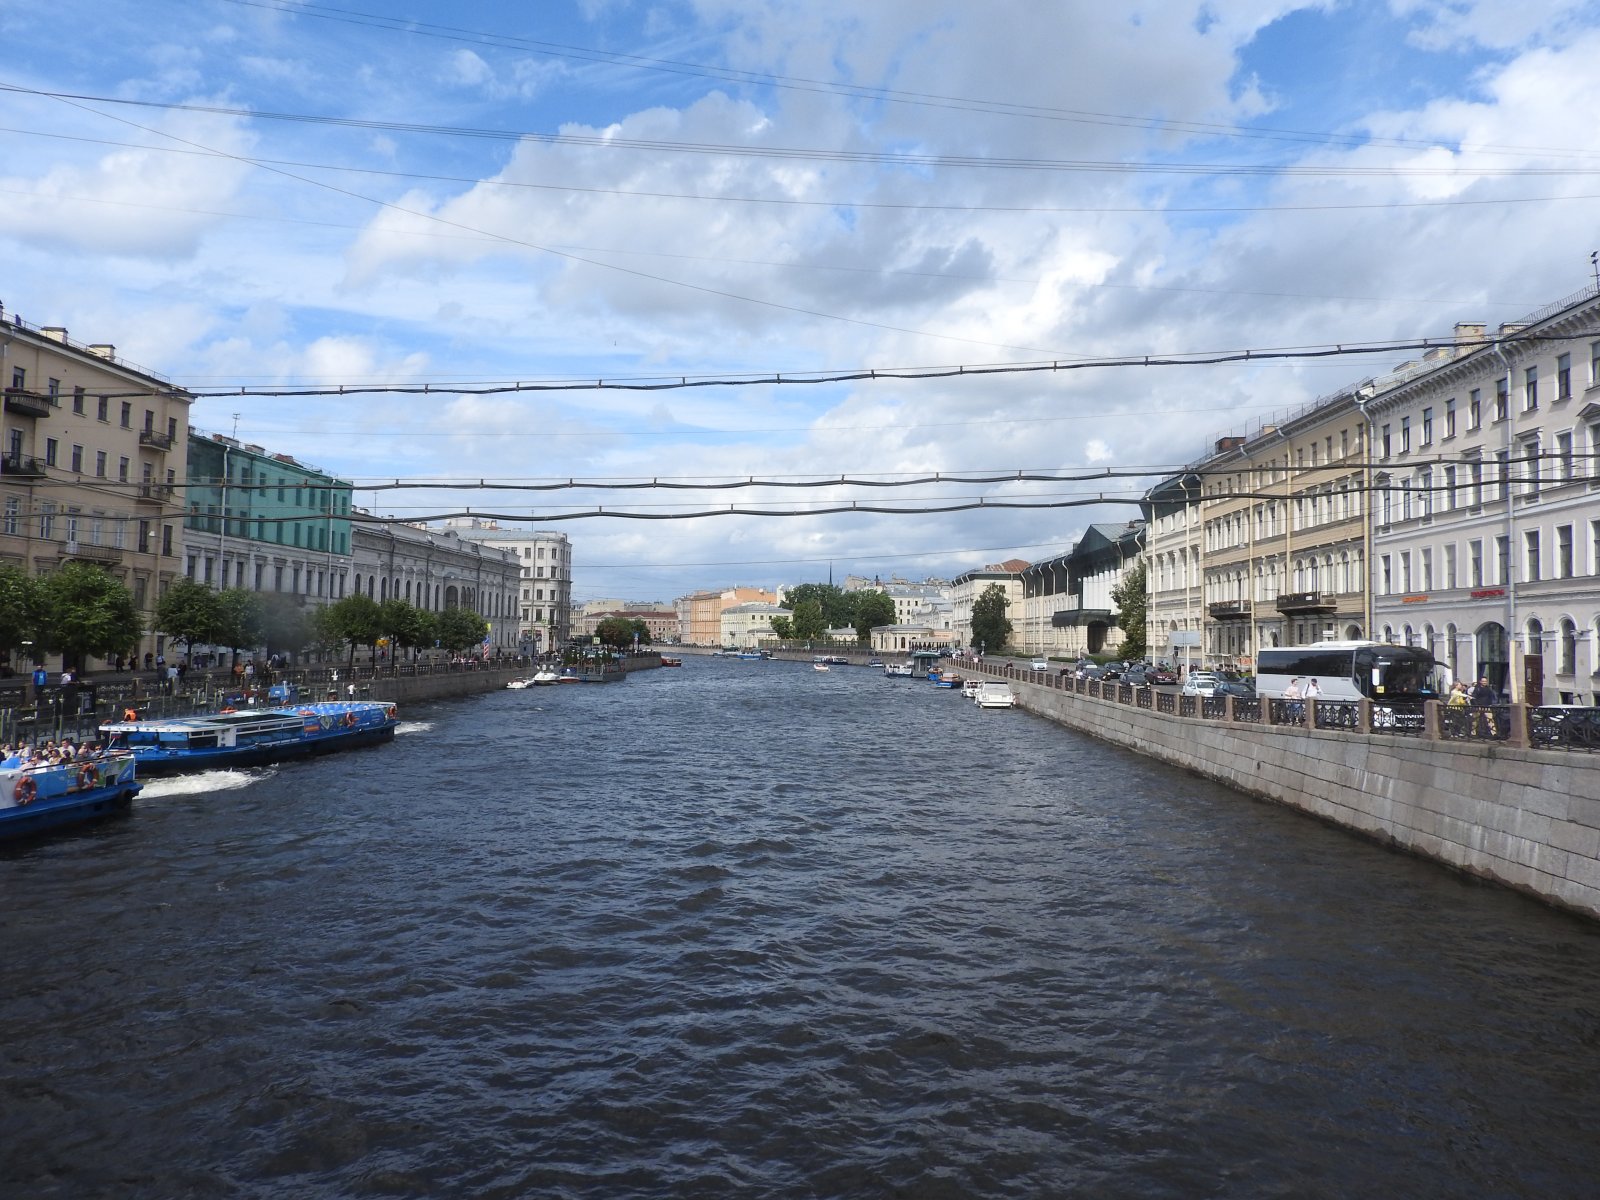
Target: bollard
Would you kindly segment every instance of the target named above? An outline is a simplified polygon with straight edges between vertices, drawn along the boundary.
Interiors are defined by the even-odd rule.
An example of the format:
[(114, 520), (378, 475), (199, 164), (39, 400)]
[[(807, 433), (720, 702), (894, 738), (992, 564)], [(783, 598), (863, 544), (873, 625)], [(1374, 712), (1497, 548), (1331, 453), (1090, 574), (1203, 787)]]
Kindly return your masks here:
[(1362, 734), (1372, 734), (1372, 703), (1370, 699), (1363, 697), (1358, 701), (1357, 726), (1357, 731)]
[(1426, 700), (1423, 704), (1423, 736), (1425, 740), (1435, 741), (1442, 740), (1443, 736), (1441, 724), (1441, 706), (1437, 700)]
[(1509, 722), (1506, 740), (1506, 745), (1521, 748), (1528, 748), (1530, 744), (1528, 729), (1528, 705), (1520, 703), (1514, 703), (1508, 706), (1507, 718)]

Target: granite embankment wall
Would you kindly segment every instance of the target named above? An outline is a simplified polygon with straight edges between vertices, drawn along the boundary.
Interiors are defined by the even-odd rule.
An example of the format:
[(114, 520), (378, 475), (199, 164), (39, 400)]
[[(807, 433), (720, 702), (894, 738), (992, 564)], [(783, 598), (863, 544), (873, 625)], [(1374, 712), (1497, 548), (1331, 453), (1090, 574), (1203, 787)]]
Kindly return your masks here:
[(1020, 707), (1096, 738), (1180, 766), (1244, 792), (1296, 808), (1337, 825), (1591, 917), (1600, 917), (1600, 755), (1275, 726), (1243, 725), (1181, 717), (1013, 679)]

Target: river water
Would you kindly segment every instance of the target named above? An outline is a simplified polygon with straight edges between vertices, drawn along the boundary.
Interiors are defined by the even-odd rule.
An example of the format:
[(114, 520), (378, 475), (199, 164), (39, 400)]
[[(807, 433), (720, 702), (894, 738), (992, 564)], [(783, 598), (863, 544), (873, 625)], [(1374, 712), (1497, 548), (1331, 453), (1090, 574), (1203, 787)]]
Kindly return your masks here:
[(982, 712), (953, 694), (863, 668), (693, 658), (616, 684), (528, 690), (412, 708), (394, 745), (276, 769), (152, 781), (128, 818), (0, 853), (0, 1192), (9, 1197), (1216, 1197), (1592, 1196), (1600, 1111), (1600, 933), (1596, 927), (1013, 711)]

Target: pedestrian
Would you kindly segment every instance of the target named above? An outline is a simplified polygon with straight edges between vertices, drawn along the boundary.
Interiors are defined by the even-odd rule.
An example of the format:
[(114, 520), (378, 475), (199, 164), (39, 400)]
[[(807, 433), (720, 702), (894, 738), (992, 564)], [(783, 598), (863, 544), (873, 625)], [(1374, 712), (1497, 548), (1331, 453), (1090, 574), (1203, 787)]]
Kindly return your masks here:
[(1303, 719), (1303, 707), (1304, 689), (1302, 684), (1301, 677), (1294, 677), (1284, 689), (1283, 696), (1291, 723), (1300, 724)]
[(348, 683), (347, 688), (347, 695), (349, 699), (353, 701), (356, 696), (356, 685), (353, 681)]
[(1474, 723), (1475, 731), (1479, 736), (1496, 736), (1497, 728), (1492, 709), (1498, 700), (1498, 695), (1486, 676), (1481, 676), (1469, 694), (1469, 702), (1476, 711)]
[(1311, 678), (1306, 685), (1304, 691), (1304, 699), (1310, 701), (1314, 701), (1320, 698), (1320, 688), (1316, 678)]

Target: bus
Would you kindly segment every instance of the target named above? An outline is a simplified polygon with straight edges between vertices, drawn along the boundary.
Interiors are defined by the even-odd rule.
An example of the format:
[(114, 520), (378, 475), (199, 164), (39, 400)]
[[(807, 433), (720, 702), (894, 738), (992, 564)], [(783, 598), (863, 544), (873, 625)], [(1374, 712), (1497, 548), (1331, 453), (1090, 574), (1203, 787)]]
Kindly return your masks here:
[(1256, 656), (1256, 695), (1263, 698), (1282, 698), (1286, 687), (1298, 677), (1303, 688), (1308, 680), (1317, 679), (1320, 700), (1354, 702), (1363, 698), (1380, 702), (1438, 700), (1449, 688), (1449, 669), (1423, 649), (1368, 641), (1326, 641), (1310, 645), (1259, 650)]

